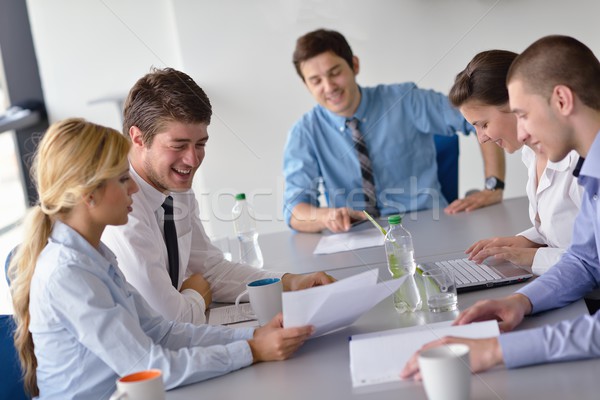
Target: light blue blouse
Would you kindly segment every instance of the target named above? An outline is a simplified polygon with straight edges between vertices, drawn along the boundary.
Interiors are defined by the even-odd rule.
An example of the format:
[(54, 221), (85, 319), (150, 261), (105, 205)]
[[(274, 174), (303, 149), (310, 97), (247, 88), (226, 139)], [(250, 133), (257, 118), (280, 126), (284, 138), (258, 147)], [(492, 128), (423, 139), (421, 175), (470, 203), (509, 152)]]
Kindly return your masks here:
[(37, 377), (41, 399), (107, 399), (115, 389), (115, 382), (118, 377), (141, 370), (155, 368), (162, 370), (166, 389), (224, 374), (252, 364), (252, 353), (246, 340), (253, 336), (253, 328), (239, 329), (169, 322), (153, 311), (133, 287), (126, 282), (118, 267), (113, 253), (101, 243), (98, 251), (75, 231), (61, 222), (56, 222), (49, 241), (38, 260), (31, 284), (30, 307), (31, 320), (30, 325), (38, 364)]

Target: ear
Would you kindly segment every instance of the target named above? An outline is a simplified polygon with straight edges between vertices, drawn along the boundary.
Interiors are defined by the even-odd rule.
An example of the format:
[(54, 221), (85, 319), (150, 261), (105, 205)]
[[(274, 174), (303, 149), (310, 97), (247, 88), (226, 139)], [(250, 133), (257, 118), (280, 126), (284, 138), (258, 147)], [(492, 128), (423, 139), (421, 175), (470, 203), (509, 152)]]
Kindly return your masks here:
[(96, 203), (93, 194), (90, 194), (83, 196), (83, 198), (84, 203), (89, 207), (87, 208), (92, 208), (96, 206)]
[(360, 68), (359, 59), (357, 56), (353, 56), (352, 60), (353, 66), (353, 71), (355, 75), (358, 75)]
[(131, 126), (129, 130), (129, 134), (132, 144), (136, 147), (144, 147), (143, 136), (142, 131), (136, 126)]
[(557, 110), (561, 115), (566, 116), (570, 115), (573, 111), (574, 107), (574, 95), (571, 89), (564, 85), (558, 85), (554, 87), (553, 92), (551, 98), (551, 102), (555, 105)]

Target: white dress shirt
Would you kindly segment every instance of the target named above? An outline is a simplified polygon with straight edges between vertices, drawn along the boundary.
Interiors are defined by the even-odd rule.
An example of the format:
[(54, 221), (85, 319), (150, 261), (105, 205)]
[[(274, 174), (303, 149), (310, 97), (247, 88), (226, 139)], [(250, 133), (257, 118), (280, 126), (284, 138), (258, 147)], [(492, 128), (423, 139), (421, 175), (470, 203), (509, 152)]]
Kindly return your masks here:
[(528, 178), (526, 190), (529, 201), (529, 214), (533, 227), (518, 234), (536, 243), (548, 245), (548, 247), (539, 248), (534, 257), (532, 268), (534, 274), (540, 275), (556, 264), (571, 242), (573, 231), (573, 225), (581, 205), (583, 189), (572, 174), (580, 156), (574, 151), (570, 152), (564, 159), (556, 163), (548, 161), (547, 165), (540, 177), (540, 181), (536, 188), (537, 177), (536, 170), (536, 156), (534, 151), (526, 146), (522, 147), (522, 160), (528, 169)]
[(253, 329), (201, 326), (167, 321), (149, 306), (134, 288), (128, 284), (118, 267), (113, 253), (103, 243), (96, 249), (68, 225), (56, 221), (48, 242), (37, 261), (31, 284), (30, 305), (30, 325), (37, 362), (36, 376), (41, 399), (107, 399), (115, 389), (115, 382), (118, 377), (142, 370), (155, 368), (160, 369), (167, 389), (221, 375), (252, 364), (252, 353), (246, 340), (252, 338)]
[(244, 291), (246, 283), (263, 278), (282, 277), (283, 273), (267, 272), (247, 265), (230, 262), (224, 259), (223, 253), (211, 243), (203, 228), (199, 215), (198, 204), (193, 191), (170, 193), (174, 202), (174, 218), (177, 231), (180, 267), (178, 289), (172, 286), (168, 270), (168, 255), (163, 233), (164, 215), (162, 205), (167, 195), (160, 192), (145, 181), (131, 168), (131, 175), (141, 190), (133, 194), (133, 210), (126, 225), (107, 227), (102, 237), (103, 242), (115, 253), (120, 267), (129, 283), (133, 285), (152, 307), (169, 320), (199, 324), (204, 323), (206, 306), (201, 295), (191, 289), (178, 292), (183, 281), (193, 274), (199, 273), (210, 282), (213, 301), (233, 302), (238, 294)]

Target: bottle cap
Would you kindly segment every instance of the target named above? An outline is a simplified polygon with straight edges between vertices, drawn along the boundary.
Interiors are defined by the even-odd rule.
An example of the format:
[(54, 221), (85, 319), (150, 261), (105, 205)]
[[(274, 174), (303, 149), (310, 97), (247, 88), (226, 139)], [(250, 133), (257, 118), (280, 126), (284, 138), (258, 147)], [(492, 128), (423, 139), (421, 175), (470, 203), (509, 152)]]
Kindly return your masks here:
[(400, 215), (393, 215), (388, 217), (388, 223), (391, 225), (396, 225), (400, 224), (402, 220), (402, 216)]
[(245, 200), (246, 198), (246, 197), (245, 193), (240, 193), (235, 196), (235, 200)]

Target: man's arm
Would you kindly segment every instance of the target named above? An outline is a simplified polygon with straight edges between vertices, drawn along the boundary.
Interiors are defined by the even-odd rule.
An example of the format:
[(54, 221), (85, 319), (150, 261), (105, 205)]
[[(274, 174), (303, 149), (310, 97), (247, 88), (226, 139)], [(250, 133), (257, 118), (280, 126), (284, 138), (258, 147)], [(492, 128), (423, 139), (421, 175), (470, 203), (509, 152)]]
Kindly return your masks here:
[(294, 208), (290, 220), (290, 226), (297, 231), (306, 232), (319, 232), (325, 229), (328, 229), (333, 232), (344, 232), (349, 230), (353, 222), (365, 219), (364, 213), (346, 207), (338, 208), (325, 208), (317, 207), (307, 203), (299, 203)]
[[(502, 201), (503, 193), (503, 189), (489, 190), (485, 189), (468, 196), (462, 199), (458, 199), (451, 203), (445, 210), (446, 213), (451, 214), (463, 211), (471, 211), (483, 207), (498, 203)], [(480, 143), (480, 148), (484, 164), (484, 177), (494, 176), (503, 181), (505, 180), (505, 156), (504, 151), (494, 143), (488, 142), (486, 143)]]

